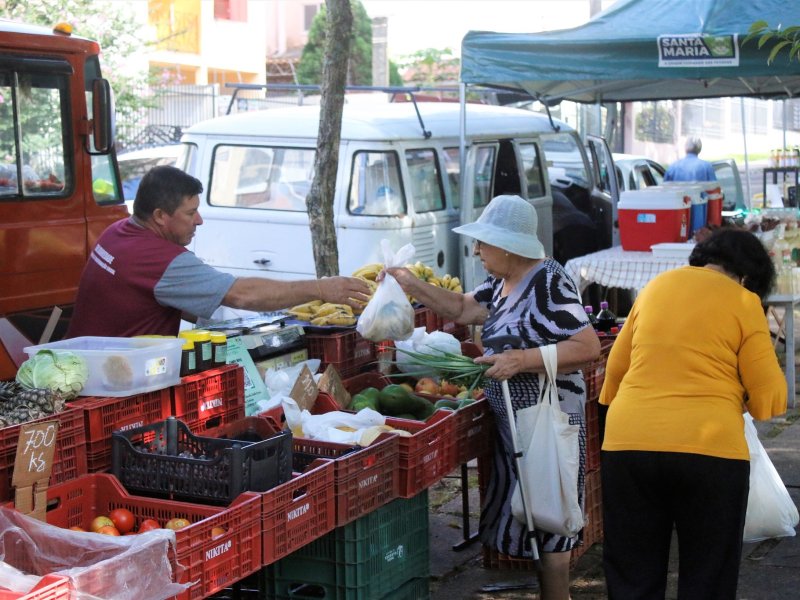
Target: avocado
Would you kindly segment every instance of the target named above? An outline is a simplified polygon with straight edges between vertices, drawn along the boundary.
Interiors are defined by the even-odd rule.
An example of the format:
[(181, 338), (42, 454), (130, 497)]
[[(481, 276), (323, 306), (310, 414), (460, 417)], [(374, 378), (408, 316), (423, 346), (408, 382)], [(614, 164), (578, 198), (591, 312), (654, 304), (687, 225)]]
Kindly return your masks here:
[(396, 416), (407, 413), (413, 414), (418, 419), (426, 419), (434, 410), (432, 404), (426, 400), (409, 392), (406, 388), (398, 384), (390, 384), (383, 388), (380, 393), (378, 402), (379, 410), (382, 414), (389, 416)]
[(434, 405), (434, 409), (439, 409), (443, 408), (453, 410), (457, 410), (460, 406), (458, 401), (450, 400), (452, 399), (443, 398), (436, 401)]
[(350, 410), (358, 411), (364, 408), (370, 408), (374, 410), (378, 410), (378, 403), (380, 391), (376, 388), (373, 387), (367, 388), (356, 394), (352, 398), (349, 407)]

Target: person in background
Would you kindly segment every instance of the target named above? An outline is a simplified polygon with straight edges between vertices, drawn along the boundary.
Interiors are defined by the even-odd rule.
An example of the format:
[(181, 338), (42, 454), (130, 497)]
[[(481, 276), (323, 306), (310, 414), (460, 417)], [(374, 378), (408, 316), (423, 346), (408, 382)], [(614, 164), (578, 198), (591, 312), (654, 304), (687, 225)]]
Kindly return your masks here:
[(195, 178), (172, 166), (158, 166), (150, 170), (142, 179), (133, 204), (133, 215), (109, 226), (100, 236), (83, 271), (67, 337), (92, 336), (128, 337), (143, 334), (178, 335), (181, 319), (193, 321), (198, 317), (209, 318), (220, 305), (256, 311), (276, 310), (315, 299), (358, 306), (369, 300), (370, 288), (358, 278), (336, 277), (297, 281), (280, 281), (256, 277), (238, 278), (210, 267), (185, 248), (191, 241), (197, 228), (203, 222), (198, 210), (202, 183)]
[(686, 141), (685, 148), (686, 156), (672, 163), (666, 171), (664, 177), (664, 181), (716, 181), (716, 177), (714, 169), (711, 163), (702, 159), (698, 156), (702, 149), (702, 141), (696, 137), (689, 137)]
[(774, 266), (759, 238), (743, 230), (721, 227), (693, 248), (688, 266), (668, 271), (651, 280), (638, 296), (608, 358), (600, 403), (608, 406), (601, 458), (602, 497), (604, 534), (603, 557), (609, 599), (664, 599), (673, 527), (679, 543), (678, 599), (735, 599), (749, 486), (749, 453), (744, 434), (743, 411), (749, 411), (755, 419), (766, 420), (787, 410), (787, 386), (773, 347), (762, 303), (776, 279)]
[[(558, 355), (558, 391), (562, 410), (569, 414), (570, 423), (580, 425), (581, 452), (579, 478), (579, 497), (583, 503), (586, 431), (584, 418), (585, 384), (580, 368), (600, 355), (600, 342), (583, 308), (577, 287), (558, 262), (545, 256), (545, 250), (537, 235), (537, 218), (535, 207), (517, 195), (500, 195), (491, 201), (476, 222), (458, 227), (452, 231), (475, 238), (474, 251), (489, 274), (488, 278), (471, 292), (464, 294), (446, 290), (421, 281), (405, 268), (388, 269), (406, 292), (443, 317), (465, 324), (481, 325), (483, 342), (493, 337), (508, 334), (519, 336), (522, 346), (494, 354), (490, 348), (476, 362), (489, 364), (485, 394), (496, 417), (498, 441), (493, 459), (492, 477), (487, 489), (480, 521), (480, 539), (501, 553), (515, 557), (532, 557), (525, 524), (514, 520), (510, 506), (517, 479), (508, 419), (500, 381), (508, 379), (514, 411), (536, 404), (539, 397), (538, 374), (544, 371), (539, 345), (556, 344)], [(580, 541), (578, 536), (568, 538), (542, 531), (535, 531), (540, 557), (539, 580), (542, 600), (568, 600), (570, 550)]]

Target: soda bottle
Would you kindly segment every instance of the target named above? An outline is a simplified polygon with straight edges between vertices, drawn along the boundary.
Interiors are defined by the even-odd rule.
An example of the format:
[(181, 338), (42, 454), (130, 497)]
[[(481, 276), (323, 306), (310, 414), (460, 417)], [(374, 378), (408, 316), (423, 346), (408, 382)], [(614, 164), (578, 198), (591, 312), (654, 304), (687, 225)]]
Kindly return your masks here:
[(594, 313), (592, 305), (585, 305), (584, 308), (588, 318), (591, 325), (595, 328), (597, 327), (597, 319)]
[(610, 332), (611, 328), (616, 326), (616, 316), (609, 308), (607, 301), (601, 301), (600, 306), (600, 310), (596, 316), (597, 322), (596, 329), (606, 333)]

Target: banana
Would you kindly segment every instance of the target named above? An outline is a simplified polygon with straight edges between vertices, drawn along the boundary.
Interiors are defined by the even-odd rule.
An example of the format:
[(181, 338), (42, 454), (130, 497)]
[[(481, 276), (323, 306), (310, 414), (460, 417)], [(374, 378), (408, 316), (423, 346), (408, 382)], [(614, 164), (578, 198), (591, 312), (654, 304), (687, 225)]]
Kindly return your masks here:
[(361, 267), (352, 273), (352, 277), (358, 277), (363, 278), (369, 280), (375, 281), (377, 276), (383, 268), (383, 264), (379, 263), (371, 263), (373, 264), (368, 264)]
[(317, 309), (314, 313), (315, 317), (320, 317), (330, 315), (339, 312), (345, 312), (352, 315), (352, 309), (348, 305), (329, 303), (325, 303)]
[(438, 287), (442, 287), (442, 285), (441, 280), (437, 277), (433, 276), (428, 278), (427, 282)]
[(291, 308), (288, 312), (292, 312), (293, 311), (307, 313), (309, 312), (313, 313), (315, 308), (320, 306), (323, 304), (322, 300), (314, 300), (312, 301), (297, 305)]
[(306, 321), (310, 321), (314, 316), (314, 314), (310, 312), (296, 311), (290, 308), (287, 312), (299, 320)]
[(341, 325), (346, 326), (353, 325), (357, 322), (355, 316), (342, 313), (336, 313), (328, 316), (328, 324), (333, 325)]
[(441, 286), (446, 289), (450, 289), (449, 284), (452, 278), (453, 277), (449, 274), (445, 274), (441, 277), (440, 282), (441, 280)]

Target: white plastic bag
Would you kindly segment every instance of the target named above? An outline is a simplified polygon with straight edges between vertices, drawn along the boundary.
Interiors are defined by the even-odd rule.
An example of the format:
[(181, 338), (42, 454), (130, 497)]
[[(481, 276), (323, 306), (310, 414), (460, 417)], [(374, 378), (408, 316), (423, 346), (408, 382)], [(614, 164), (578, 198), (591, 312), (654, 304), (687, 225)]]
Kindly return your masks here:
[[(356, 328), (358, 333), (364, 338), (374, 342), (379, 342), (387, 340), (406, 340), (411, 336), (414, 330), (414, 310), (405, 293), (395, 278), (387, 273), (382, 281), (378, 284), (377, 289), (359, 317)], [(413, 259), (415, 250), (413, 245), (407, 244), (394, 253), (390, 249), (388, 240), (384, 239), (381, 242), (385, 267), (398, 267), (408, 263)]]
[[(426, 332), (424, 327), (417, 327), (411, 337), (407, 340), (395, 342), (395, 345), (398, 349), (433, 355), (442, 351), (461, 355), (461, 342), (451, 334), (439, 331)], [(420, 366), (416, 363), (406, 354), (402, 352), (396, 352), (396, 363), (398, 370), (404, 373), (413, 373), (420, 371)]]
[(519, 479), (511, 500), (512, 516), (522, 523), (527, 523), (520, 486), (525, 485), (525, 499), (528, 504), (527, 510), (531, 511), (535, 528), (539, 530), (569, 537), (577, 535), (584, 525), (584, 519), (578, 496), (579, 453), (579, 426), (569, 424), (569, 415), (561, 411), (555, 379), (557, 358), (554, 344), (540, 348), (547, 373), (539, 376), (540, 397), (537, 405), (518, 410), (516, 414), (517, 433), (523, 455), (520, 459), (520, 470)]
[(744, 542), (755, 542), (771, 538), (796, 536), (795, 528), (800, 520), (797, 508), (794, 504), (786, 488), (759, 439), (752, 417), (749, 413), (744, 413), (744, 430), (750, 454), (750, 486), (743, 538)]

